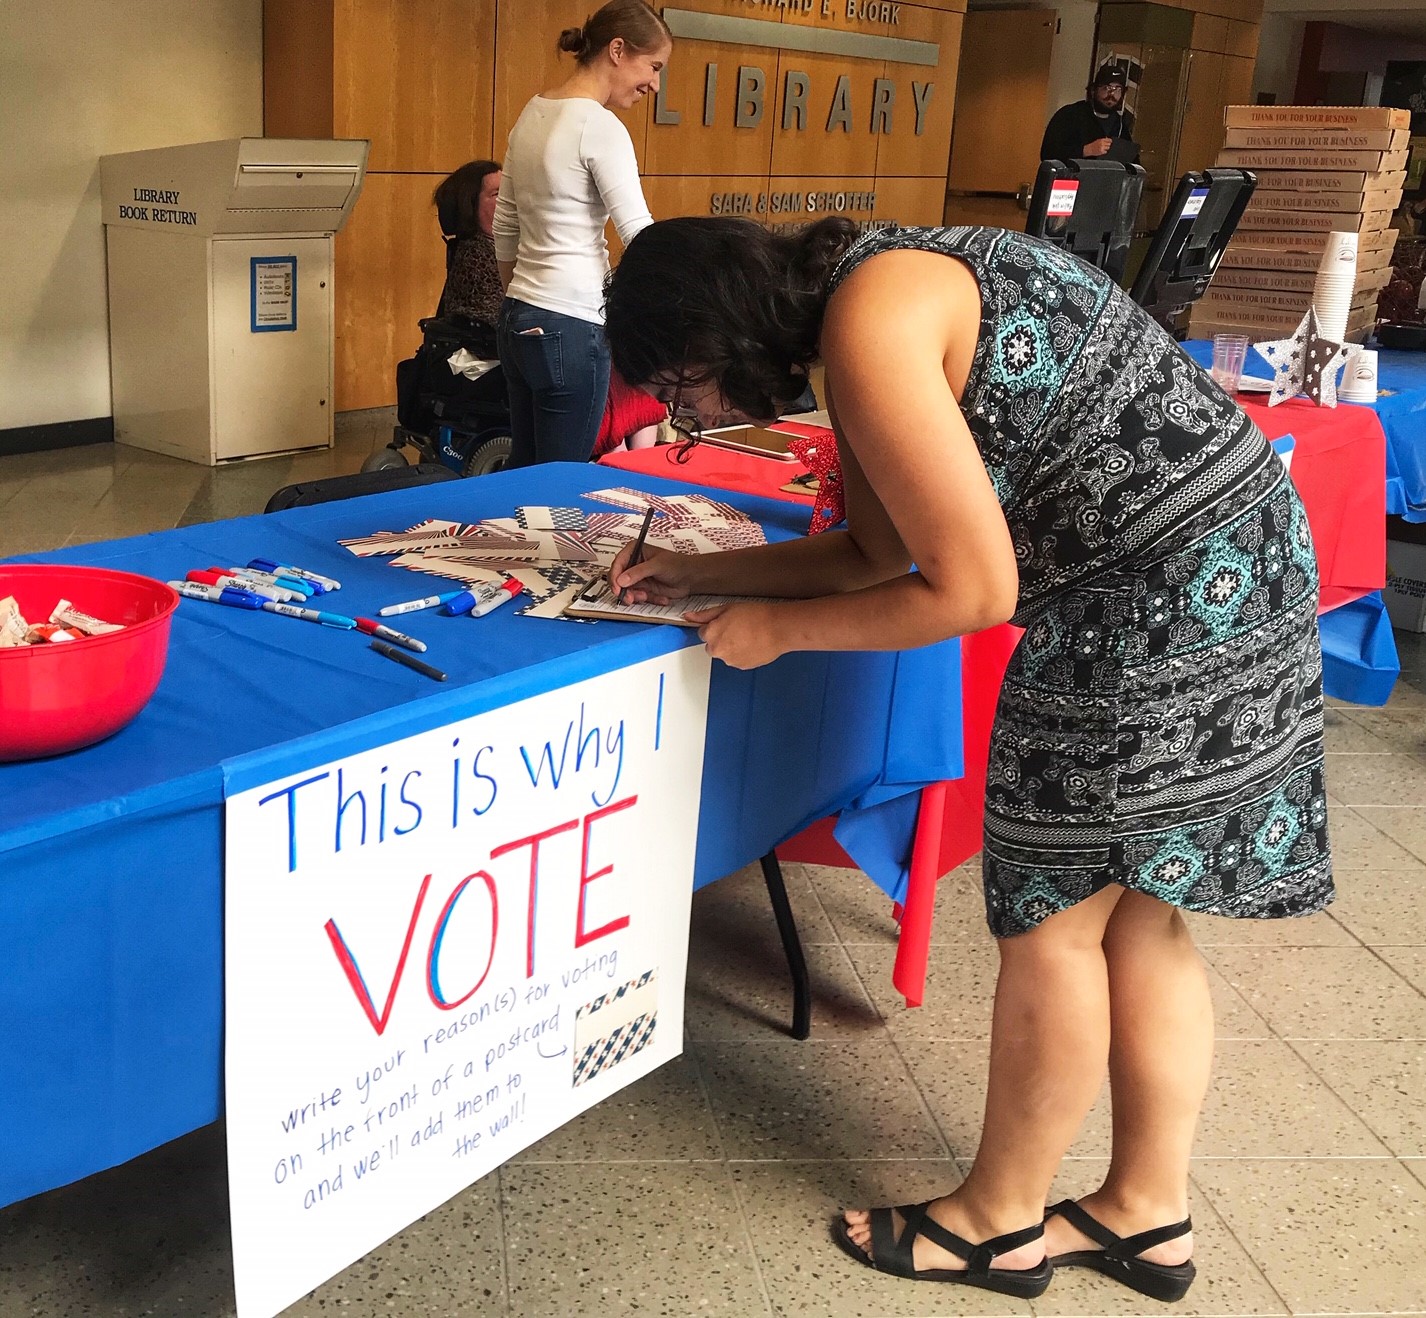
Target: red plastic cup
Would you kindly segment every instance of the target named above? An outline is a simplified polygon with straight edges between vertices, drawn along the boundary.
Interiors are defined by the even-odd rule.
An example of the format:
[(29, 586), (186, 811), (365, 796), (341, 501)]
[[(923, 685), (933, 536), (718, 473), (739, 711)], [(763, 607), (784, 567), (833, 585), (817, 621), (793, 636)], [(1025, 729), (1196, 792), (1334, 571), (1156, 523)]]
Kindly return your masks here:
[(45, 622), (62, 597), (96, 619), (122, 625), (122, 631), (67, 642), (0, 648), (0, 761), (18, 761), (60, 754), (98, 742), (123, 728), (138, 714), (156, 689), (165, 667), (171, 619), (180, 597), (163, 582), (135, 574), (100, 568), (52, 564), (0, 564), (0, 599), (12, 595), (30, 623)]

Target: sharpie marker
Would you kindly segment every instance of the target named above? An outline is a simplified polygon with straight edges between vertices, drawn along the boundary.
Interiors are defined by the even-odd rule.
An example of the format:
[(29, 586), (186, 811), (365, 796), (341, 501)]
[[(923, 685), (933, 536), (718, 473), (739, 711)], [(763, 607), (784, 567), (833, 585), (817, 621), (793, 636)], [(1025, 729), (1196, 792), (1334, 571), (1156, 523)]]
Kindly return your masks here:
[(359, 617), (354, 620), (356, 629), (366, 634), (378, 637), (417, 652), (423, 652), (428, 649), (425, 643), (410, 636), (378, 623), (373, 619)]
[(522, 582), (512, 578), (497, 588), (492, 595), (478, 602), (470, 611), (470, 617), (482, 617), (516, 597), (522, 591)]
[(261, 598), (277, 602), (289, 602), (305, 599), (300, 593), (256, 582), (212, 569), (189, 571), (185, 577), (190, 582), (218, 587), (228, 587), (257, 595)]
[(265, 601), (261, 607), (267, 611), (340, 629), (351, 630), (357, 626), (354, 619), (341, 615), (279, 602)]
[(442, 606), (441, 613), (454, 616), (474, 613), (476, 609), (492, 600), (504, 601), (503, 592), (507, 591), (513, 582), (517, 591), (521, 588), (519, 583), (512, 578), (504, 582), (473, 587), (458, 593), (455, 597)]
[(253, 610), (260, 610), (267, 604), (272, 603), (252, 593), (234, 588), (202, 584), (188, 581), (168, 581), (168, 585), (178, 593), (187, 598)]
[(447, 674), (409, 655), (379, 639), (373, 639), (370, 643), (370, 648), (387, 658), (401, 664), (434, 680), (447, 681)]
[(452, 591), (420, 599), (383, 607), (378, 610), (378, 616), (393, 616), (409, 612), (417, 611), (442, 605), (469, 592), (461, 591)]
[(248, 567), (258, 570), (286, 576), (296, 577), (307, 581), (325, 591), (334, 591), (341, 588), (341, 582), (291, 565), (280, 564), (270, 560), (259, 558), (250, 561)]
[(214, 567), (209, 569), (222, 572), (262, 584), (282, 588), (299, 595), (305, 599), (319, 593), (319, 589), (312, 583), (293, 577), (263, 572), (249, 568), (222, 568)]

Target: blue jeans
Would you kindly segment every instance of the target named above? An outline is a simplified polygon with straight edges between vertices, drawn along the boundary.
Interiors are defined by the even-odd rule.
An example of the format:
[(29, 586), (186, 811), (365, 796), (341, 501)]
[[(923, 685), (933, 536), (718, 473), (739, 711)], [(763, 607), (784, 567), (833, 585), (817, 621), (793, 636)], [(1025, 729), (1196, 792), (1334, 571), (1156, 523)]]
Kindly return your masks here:
[(503, 304), (497, 331), (498, 350), (507, 383), (511, 417), (512, 452), (508, 467), (512, 469), (549, 461), (589, 461), (600, 426), (608, 393), (610, 354), (603, 326), (507, 298)]

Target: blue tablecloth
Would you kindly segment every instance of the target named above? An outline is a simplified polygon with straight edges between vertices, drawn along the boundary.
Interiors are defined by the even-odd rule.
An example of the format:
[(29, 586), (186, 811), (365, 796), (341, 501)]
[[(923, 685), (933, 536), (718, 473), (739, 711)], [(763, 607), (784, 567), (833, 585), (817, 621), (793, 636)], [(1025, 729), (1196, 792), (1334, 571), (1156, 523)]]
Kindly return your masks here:
[[(156, 696), (132, 725), (103, 744), (54, 760), (0, 767), (0, 1206), (110, 1166), (213, 1120), (219, 1115), (222, 1008), (222, 807), (224, 774), (254, 782), (491, 709), (696, 642), (686, 629), (521, 618), (511, 606), (478, 621), (411, 614), (401, 624), (432, 646), (426, 657), (451, 675), (440, 685), (372, 653), (362, 637), (276, 617), (184, 601), (174, 620), (168, 665)], [(892, 896), (902, 893), (919, 787), (962, 774), (958, 643), (899, 654), (795, 654), (749, 674), (714, 665), (695, 875), (698, 886), (734, 871), (817, 819), (844, 810), (843, 844)], [(100, 564), (171, 580), (192, 568), (264, 557), (299, 564), (342, 580), (338, 611), (370, 615), (379, 605), (441, 589), (436, 579), (353, 558), (336, 539), (407, 526), (429, 516), (469, 520), (508, 515), (522, 502), (608, 508), (579, 497), (616, 481), (588, 466), (563, 464), (64, 550), (25, 560)], [(802, 506), (724, 493), (781, 540), (806, 527)], [(689, 489), (675, 482), (620, 475), (619, 481), (657, 490)]]
[(1387, 437), (1387, 512), (1401, 516), (1409, 522), (1426, 522), (1426, 353), (1379, 349), (1378, 364), (1379, 397), (1375, 407)]

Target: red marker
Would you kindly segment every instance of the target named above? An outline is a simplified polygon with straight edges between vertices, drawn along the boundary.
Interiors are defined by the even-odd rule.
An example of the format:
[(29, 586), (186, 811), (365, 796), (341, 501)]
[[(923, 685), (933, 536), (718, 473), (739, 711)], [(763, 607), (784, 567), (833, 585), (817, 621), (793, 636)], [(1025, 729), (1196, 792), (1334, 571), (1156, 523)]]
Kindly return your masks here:
[(192, 570), (186, 573), (186, 580), (194, 583), (234, 589), (257, 595), (262, 599), (283, 603), (306, 603), (306, 597), (284, 588), (262, 584), (211, 568), (206, 570)]
[(371, 618), (355, 618), (356, 628), (363, 633), (378, 637), (418, 652), (427, 651), (427, 645), (423, 642), (386, 626)]
[(519, 579), (511, 578), (497, 587), (488, 595), (483, 598), (470, 610), (470, 617), (481, 617), (508, 602), (520, 593), (523, 587)]

